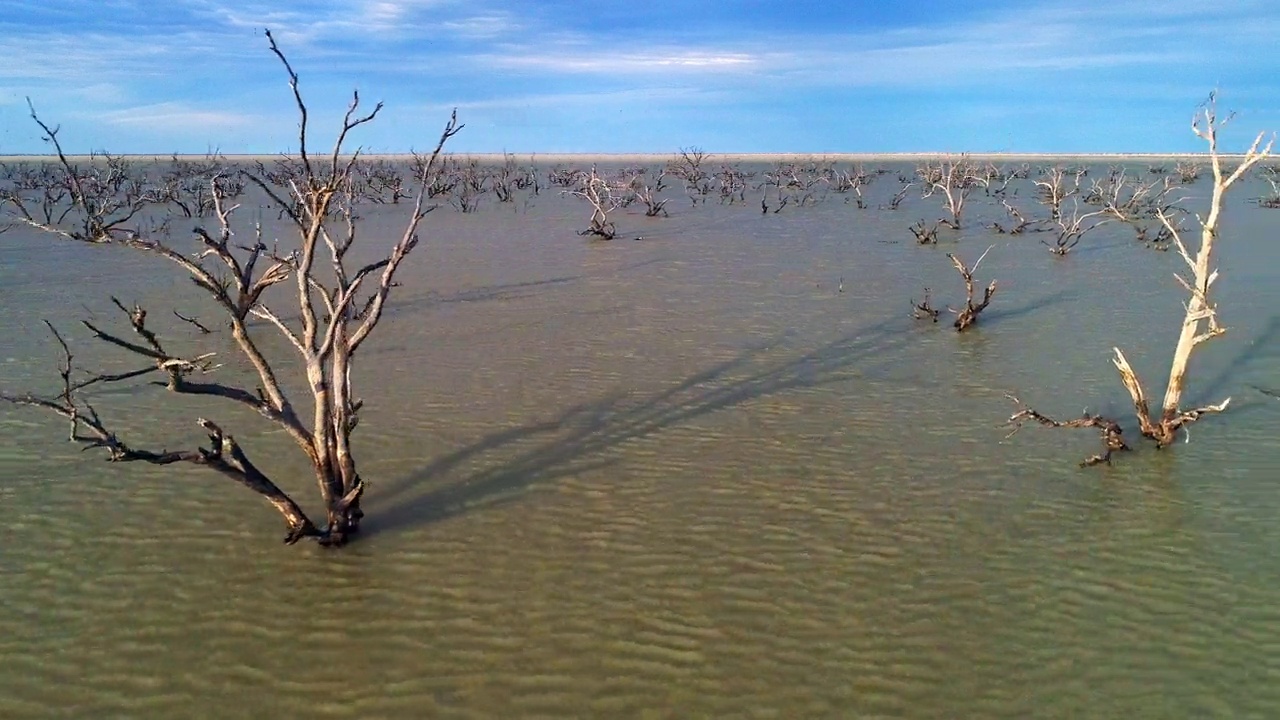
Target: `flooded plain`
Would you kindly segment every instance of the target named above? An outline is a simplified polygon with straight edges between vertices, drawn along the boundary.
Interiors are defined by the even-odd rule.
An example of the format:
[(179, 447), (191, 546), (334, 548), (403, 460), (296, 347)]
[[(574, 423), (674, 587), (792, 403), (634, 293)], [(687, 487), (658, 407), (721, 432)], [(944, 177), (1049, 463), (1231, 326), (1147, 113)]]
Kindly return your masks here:
[[(266, 502), (200, 468), (109, 464), (65, 441), (66, 423), (33, 410), (0, 405), (0, 502), (6, 522), (0, 560), (0, 717), (854, 718), (1277, 717), (1280, 706), (1280, 403), (1255, 389), (1280, 386), (1280, 213), (1248, 202), (1263, 190), (1254, 180), (1233, 191), (1223, 226), (1217, 299), (1228, 334), (1203, 347), (1191, 367), (1189, 403), (1234, 398), (1229, 412), (1192, 425), (1188, 443), (1160, 452), (1143, 443), (1109, 467), (1077, 468), (1099, 445), (1094, 431), (1027, 428), (1007, 439), (1011, 392), (1049, 415), (1132, 414), (1109, 353), (1122, 346), (1152, 395), (1160, 396), (1182, 313), (1177, 254), (1144, 248), (1118, 223), (1090, 232), (1067, 258), (1053, 257), (1035, 236), (995, 235), (984, 226), (1005, 212), (976, 192), (964, 231), (920, 247), (906, 226), (942, 214), (937, 199), (911, 195), (896, 212), (884, 208), (904, 163), (867, 188), (867, 210), (832, 192), (819, 204), (762, 215), (758, 204), (693, 206), (677, 192), (667, 219), (618, 210), (619, 240), (594, 243), (576, 235), (590, 212), (550, 187), (533, 199), (432, 212), (385, 321), (358, 360), (355, 383), (366, 404), (355, 446), (368, 489), (365, 534), (343, 550), (280, 545), (284, 527)], [(39, 320), (47, 317), (65, 331), (81, 365), (103, 371), (133, 367), (128, 358), (94, 343), (81, 318), (128, 328), (107, 298), (149, 306), (157, 328), (176, 345), (231, 350), (225, 331), (202, 339), (168, 310), (214, 319), (208, 303), (163, 261), (120, 249), (71, 246), (16, 228), (0, 236), (0, 389), (56, 391), (58, 348)], [(90, 400), (124, 438), (149, 447), (188, 448), (203, 440), (194, 418), (205, 415), (229, 427), (256, 462), (310, 510), (318, 510), (310, 476), (289, 438), (235, 407), (138, 385), (91, 392)], [(929, 286), (938, 305), (961, 303), (964, 292), (946, 251), (971, 262), (994, 243), (976, 279), (998, 278), (999, 292), (972, 332), (911, 319), (909, 302)], [(400, 208), (379, 205), (364, 217), (366, 242), (395, 238)], [(247, 377), (228, 352), (223, 381)]]

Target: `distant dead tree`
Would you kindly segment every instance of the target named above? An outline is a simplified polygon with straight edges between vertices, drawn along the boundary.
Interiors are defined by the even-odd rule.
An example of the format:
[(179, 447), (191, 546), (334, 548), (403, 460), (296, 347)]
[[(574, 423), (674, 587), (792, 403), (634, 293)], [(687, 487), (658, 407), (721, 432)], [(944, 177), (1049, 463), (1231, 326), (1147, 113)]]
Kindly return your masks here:
[(936, 164), (926, 163), (916, 170), (923, 183), (923, 197), (929, 198), (936, 193), (940, 193), (944, 202), (944, 206), (950, 216), (939, 221), (955, 230), (960, 230), (966, 201), (973, 190), (987, 183), (987, 176), (975, 165), (971, 162), (967, 154), (962, 154), (958, 158), (948, 157), (942, 159)]
[(729, 205), (738, 204), (745, 204), (745, 194), (749, 186), (749, 181), (754, 177), (754, 173), (749, 173), (736, 166), (724, 165), (716, 175), (719, 191), (720, 203)]
[(596, 167), (592, 166), (589, 171), (579, 171), (576, 175), (575, 186), (571, 189), (562, 191), (562, 194), (578, 197), (588, 202), (592, 209), (588, 227), (580, 231), (578, 235), (593, 236), (603, 240), (612, 240), (616, 234), (616, 225), (609, 219), (609, 215), (623, 205), (627, 201), (623, 192), (616, 192), (611, 183), (599, 174)]
[(891, 198), (888, 205), (883, 207), (890, 210), (898, 210), (901, 204), (907, 195), (909, 190), (915, 183), (905, 182)]
[[(66, 162), (66, 172), (47, 166), (38, 171), (27, 165), (8, 166), (5, 173), (10, 176), (6, 188), (0, 191), (0, 200), (23, 222), (33, 226), (77, 224), (64, 231), (78, 240), (121, 231), (148, 208), (167, 201), (168, 189), (154, 182), (125, 158), (104, 153), (93, 153), (83, 163)], [(28, 100), (29, 113), (35, 118), (35, 111)], [(45, 129), (46, 135), (57, 130)]]
[[(84, 322), (94, 337), (140, 358), (144, 365), (131, 373), (78, 376), (70, 346), (52, 325), (48, 326), (62, 349), (61, 388), (55, 395), (1, 394), (6, 402), (45, 409), (69, 420), (71, 440), (106, 450), (109, 460), (167, 465), (188, 463), (209, 468), (263, 496), (286, 520), (286, 544), (310, 537), (327, 546), (343, 545), (360, 527), (365, 480), (359, 474), (351, 443), (363, 407), (352, 384), (352, 368), (359, 350), (378, 325), (402, 263), (418, 243), (419, 223), (432, 208), (424, 204), (424, 191), (444, 144), (462, 128), (452, 115), (429, 158), (419, 165), (417, 190), (402, 233), (381, 258), (356, 265), (347, 257), (357, 240), (352, 177), (359, 153), (343, 158), (348, 133), (378, 116), (381, 104), (364, 114), (358, 93), (353, 94), (330, 154), (317, 156), (311, 153), (308, 108), (299, 89), (299, 77), (268, 31), (269, 50), (284, 66), (300, 118), (298, 152), (283, 192), (274, 180), (253, 172), (246, 175), (282, 212), (297, 235), (297, 244), (287, 251), (265, 244), (259, 234), (246, 241), (233, 229), (231, 219), (238, 206), (226, 204), (220, 184), (211, 183), (216, 226), (194, 228), (193, 252), (127, 224), (143, 201), (122, 182), (109, 195), (90, 170), (72, 163), (63, 152), (58, 130), (30, 113), (57, 154), (56, 172), (69, 187), (73, 211), (54, 224), (18, 207), (14, 214), (24, 223), (67, 241), (132, 249), (170, 261), (208, 295), (226, 322), (237, 351), (254, 371), (256, 387), (200, 380), (217, 368), (213, 352), (189, 357), (174, 353), (149, 324), (146, 309), (112, 300), (128, 319), (129, 335)], [(175, 393), (221, 398), (251, 410), (285, 432), (302, 449), (319, 487), (326, 520), (320, 525), (256, 465), (224, 425), (204, 418), (196, 421), (208, 436), (209, 446), (183, 450), (148, 450), (119, 436), (79, 391), (89, 386), (149, 375), (160, 376), (162, 386)], [(271, 326), (297, 352), (297, 370), (304, 378), (311, 408), (296, 405), (282, 378), (283, 367), (265, 354), (261, 328)], [(277, 312), (263, 300), (265, 290), (292, 281), (297, 304), (290, 313)], [(265, 325), (251, 326), (250, 317), (267, 321)]]
[(1170, 196), (1176, 185), (1169, 176), (1160, 176), (1159, 180), (1145, 182), (1128, 176), (1123, 169), (1117, 169), (1101, 180), (1094, 180), (1084, 201), (1103, 207), (1107, 215), (1131, 228), (1139, 242), (1158, 249), (1167, 249), (1172, 236), (1165, 222), (1160, 219), (1161, 215), (1176, 221), (1172, 224), (1180, 229), (1182, 213)]
[(660, 197), (661, 190), (664, 186), (665, 170), (658, 173), (656, 178), (651, 181), (647, 172), (642, 170), (629, 173), (630, 177), (626, 182), (626, 187), (634, 199), (645, 206), (645, 217), (670, 216), (665, 207), (670, 199)]
[(709, 175), (703, 165), (711, 157), (699, 147), (680, 148), (677, 155), (668, 162), (666, 173), (672, 176), (683, 180), (687, 194), (694, 205), (704, 201), (712, 188)]
[(1029, 220), (1014, 206), (1006, 199), (1001, 196), (1001, 203), (1013, 222), (1007, 228), (998, 222), (993, 222), (991, 227), (998, 234), (1020, 235), (1029, 229), (1036, 230), (1043, 224), (1044, 220)]
[(1044, 179), (1033, 181), (1039, 192), (1040, 201), (1050, 210), (1050, 220), (1057, 221), (1060, 217), (1062, 204), (1067, 198), (1071, 197), (1079, 192), (1079, 177), (1075, 175), (1076, 183), (1067, 179), (1070, 174), (1066, 169), (1060, 166), (1054, 166), (1044, 171)]
[(1258, 198), (1257, 201), (1260, 206), (1266, 208), (1280, 208), (1280, 166), (1275, 165), (1259, 166), (1259, 175), (1270, 187), (1269, 193)]
[(927, 225), (925, 220), (921, 219), (908, 228), (918, 243), (922, 245), (929, 244), (936, 244), (938, 241), (938, 233), (942, 221), (936, 222), (932, 225)]
[(937, 323), (942, 310), (933, 307), (931, 300), (931, 289), (925, 286), (922, 301), (918, 303), (913, 299), (910, 300), (913, 318), (919, 320), (927, 319)]
[(1175, 166), (1175, 171), (1181, 184), (1190, 184), (1196, 181), (1200, 176), (1202, 167), (1198, 164), (1191, 161), (1178, 161)]
[[(1275, 137), (1263, 145), (1265, 133), (1258, 134), (1238, 166), (1230, 174), (1224, 171), (1218, 149), (1218, 133), (1233, 117), (1218, 118), (1215, 95), (1211, 94), (1192, 119), (1192, 131), (1208, 144), (1214, 185), (1207, 215), (1198, 218), (1201, 227), (1199, 247), (1188, 248), (1172, 218), (1161, 211), (1160, 218), (1171, 235), (1173, 244), (1190, 271), (1190, 277), (1175, 275), (1176, 279), (1189, 294), (1162, 404), (1157, 415), (1152, 414), (1143, 385), (1122, 351), (1115, 347), (1113, 361), (1131, 398), (1141, 434), (1155, 442), (1159, 449), (1172, 445), (1187, 426), (1206, 414), (1223, 412), (1231, 400), (1184, 410), (1181, 405), (1191, 356), (1198, 347), (1227, 331), (1219, 322), (1217, 306), (1209, 299), (1209, 291), (1219, 276), (1213, 262), (1224, 198), (1228, 189), (1252, 167), (1271, 154)], [(1015, 433), (1027, 419), (1050, 427), (1096, 427), (1103, 433), (1104, 451), (1085, 460), (1082, 465), (1110, 463), (1113, 452), (1129, 449), (1122, 437), (1122, 428), (1116, 420), (1087, 414), (1077, 420), (1057, 421), (1024, 405), (1013, 396), (1020, 409), (1009, 418)]]
[(1063, 214), (1061, 208), (1057, 209), (1058, 214), (1053, 221), (1056, 226), (1056, 233), (1052, 243), (1041, 238), (1040, 242), (1046, 246), (1050, 252), (1060, 257), (1064, 256), (1077, 246), (1084, 235), (1106, 223), (1106, 219), (1098, 219), (1106, 214), (1106, 210), (1099, 210), (1082, 214), (1078, 203), (1074, 203), (1069, 214)]

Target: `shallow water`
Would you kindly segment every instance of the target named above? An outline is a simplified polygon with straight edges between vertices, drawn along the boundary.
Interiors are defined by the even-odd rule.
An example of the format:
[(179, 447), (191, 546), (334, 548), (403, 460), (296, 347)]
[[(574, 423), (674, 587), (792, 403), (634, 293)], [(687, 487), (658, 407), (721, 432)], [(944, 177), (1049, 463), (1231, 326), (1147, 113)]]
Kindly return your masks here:
[[(1006, 440), (1011, 392), (1049, 414), (1129, 411), (1108, 353), (1119, 344), (1158, 397), (1181, 314), (1177, 255), (1141, 248), (1117, 225), (1095, 230), (1065, 259), (1052, 258), (1034, 237), (995, 236), (981, 226), (1003, 212), (975, 194), (968, 228), (937, 247), (916, 246), (905, 226), (938, 213), (937, 199), (910, 198), (899, 211), (856, 208), (834, 193), (819, 205), (762, 216), (758, 207), (675, 204), (669, 219), (619, 211), (621, 240), (591, 243), (574, 234), (587, 213), (549, 189), (531, 202), (432, 212), (385, 323), (360, 360), (356, 383), (367, 403), (356, 447), (369, 490), (365, 538), (339, 552), (277, 544), (284, 528), (265, 502), (200, 469), (107, 464), (63, 441), (65, 425), (32, 410), (0, 408), (0, 494), (8, 529), (0, 557), (0, 717), (1010, 717), (1273, 717), (1280, 713), (1280, 491), (1280, 405), (1251, 386), (1280, 387), (1280, 212), (1247, 204), (1259, 187), (1236, 190), (1224, 225), (1218, 298), (1229, 333), (1205, 347), (1192, 366), (1191, 402), (1234, 397), (1230, 412), (1193, 425), (1189, 444), (1119, 456), (1114, 468), (1076, 468), (1098, 445), (1093, 431), (1026, 429)], [(71, 247), (16, 230), (0, 237), (0, 388), (54, 390), (58, 349), (39, 321), (47, 317), (66, 331), (81, 362), (101, 370), (130, 368), (128, 359), (93, 345), (79, 318), (116, 323), (107, 296), (145, 303), (176, 348), (205, 342), (161, 308), (212, 316), (197, 294), (158, 260), (108, 248)], [(95, 392), (93, 404), (134, 442), (174, 448), (198, 443), (197, 415), (228, 424), (258, 463), (312, 510), (315, 494), (289, 440), (236, 408), (139, 387)], [(1000, 279), (999, 293), (972, 333), (910, 319), (908, 301), (929, 285), (940, 305), (963, 300), (948, 250), (971, 262), (994, 242), (976, 277)], [(368, 237), (395, 233), (391, 208), (367, 216)], [(890, 174), (868, 189), (872, 209), (897, 187)], [(231, 356), (223, 378), (243, 377)]]

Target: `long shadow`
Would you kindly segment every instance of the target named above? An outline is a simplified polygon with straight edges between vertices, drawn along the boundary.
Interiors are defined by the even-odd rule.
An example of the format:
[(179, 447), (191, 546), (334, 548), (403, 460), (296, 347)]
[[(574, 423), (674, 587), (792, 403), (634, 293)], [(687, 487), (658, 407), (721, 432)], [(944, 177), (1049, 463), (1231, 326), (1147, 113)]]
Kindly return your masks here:
[[(642, 397), (630, 392), (619, 392), (566, 409), (553, 419), (493, 433), (466, 447), (438, 459), (401, 478), (379, 486), (370, 503), (370, 513), (366, 526), (371, 534), (401, 530), (445, 519), (474, 509), (509, 502), (532, 487), (612, 465), (617, 461), (611, 452), (630, 441), (646, 437), (715, 412), (740, 406), (748, 401), (796, 389), (817, 387), (857, 378), (860, 362), (894, 353), (913, 340), (900, 320), (882, 321), (793, 358), (770, 362), (769, 356), (776, 343), (742, 352), (736, 357), (683, 379), (666, 389)], [(477, 471), (465, 470), (473, 464), (485, 466)]]
[(1060, 291), (1039, 297), (1023, 305), (1013, 308), (1006, 308), (998, 305), (983, 312), (982, 319), (988, 322), (999, 320), (1005, 320), (1030, 314), (1042, 309), (1067, 302), (1077, 297), (1077, 293), (1065, 290)]
[(388, 311), (404, 311), (457, 303), (469, 303), (510, 300), (531, 296), (533, 290), (553, 286), (570, 284), (585, 279), (583, 274), (547, 278), (538, 280), (485, 286), (451, 293), (443, 293), (429, 292), (417, 298), (391, 299), (387, 305)]
[(1220, 402), (1223, 395), (1231, 389), (1246, 368), (1263, 362), (1274, 363), (1280, 359), (1280, 316), (1272, 316), (1263, 330), (1214, 376), (1202, 384), (1196, 382), (1194, 376), (1189, 375), (1191, 390), (1188, 394), (1190, 401), (1184, 405), (1190, 407)]

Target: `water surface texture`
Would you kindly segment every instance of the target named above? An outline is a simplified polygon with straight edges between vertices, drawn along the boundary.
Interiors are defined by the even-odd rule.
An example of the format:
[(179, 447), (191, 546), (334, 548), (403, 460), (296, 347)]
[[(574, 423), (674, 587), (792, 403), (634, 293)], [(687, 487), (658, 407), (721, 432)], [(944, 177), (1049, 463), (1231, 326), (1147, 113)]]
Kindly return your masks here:
[[(619, 210), (619, 240), (594, 243), (576, 235), (590, 213), (553, 189), (506, 205), (487, 197), (476, 214), (443, 207), (430, 215), (384, 323), (359, 358), (355, 381), (366, 406), (355, 448), (369, 486), (365, 534), (342, 551), (278, 544), (284, 527), (267, 503), (218, 475), (195, 468), (110, 464), (64, 440), (66, 424), (37, 410), (0, 406), (0, 502), (6, 522), (0, 562), (0, 717), (251, 717), (1236, 718), (1280, 715), (1280, 403), (1252, 387), (1280, 388), (1280, 212), (1249, 203), (1263, 188), (1252, 180), (1234, 192), (1223, 225), (1217, 298), (1228, 334), (1203, 347), (1191, 367), (1189, 403), (1234, 398), (1229, 412), (1194, 424), (1187, 444), (1120, 455), (1114, 467), (1077, 468), (1099, 446), (1094, 431), (1026, 428), (1006, 441), (1011, 392), (1044, 412), (1070, 418), (1087, 409), (1131, 417), (1127, 396), (1108, 358), (1121, 345), (1153, 396), (1160, 397), (1182, 312), (1178, 255), (1144, 248), (1119, 224), (1097, 229), (1067, 258), (1053, 258), (1035, 236), (997, 236), (982, 226), (1005, 213), (978, 191), (965, 231), (919, 247), (906, 228), (919, 217), (940, 217), (939, 201), (912, 195), (898, 212), (882, 209), (904, 164), (869, 187), (867, 210), (832, 192), (821, 204), (762, 215), (757, 204), (692, 206), (678, 193), (667, 219)], [(0, 237), (0, 388), (54, 392), (59, 350), (39, 320), (57, 322), (85, 367), (127, 370), (133, 361), (91, 339), (80, 318), (128, 329), (107, 298), (144, 303), (173, 346), (230, 351), (225, 331), (203, 339), (168, 314), (171, 307), (213, 321), (211, 306), (162, 260), (120, 249), (73, 246), (17, 228)], [(229, 403), (169, 396), (142, 384), (97, 390), (89, 398), (125, 439), (151, 447), (191, 447), (203, 440), (194, 418), (207, 415), (231, 429), (253, 459), (314, 513), (317, 495), (295, 446), (281, 433)], [(911, 319), (909, 302), (929, 286), (938, 305), (961, 303), (963, 290), (945, 252), (972, 261), (994, 243), (976, 278), (999, 278), (999, 294), (970, 333)], [(369, 209), (364, 238), (390, 243), (398, 231), (397, 207)], [(222, 380), (245, 379), (243, 363), (227, 352)], [(268, 351), (283, 362), (290, 350), (273, 338)]]

